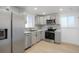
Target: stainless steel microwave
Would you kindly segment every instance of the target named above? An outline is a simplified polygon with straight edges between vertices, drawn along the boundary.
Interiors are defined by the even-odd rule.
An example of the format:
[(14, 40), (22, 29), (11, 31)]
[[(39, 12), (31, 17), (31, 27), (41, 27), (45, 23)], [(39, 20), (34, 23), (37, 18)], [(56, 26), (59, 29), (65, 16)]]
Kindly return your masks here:
[(0, 29), (0, 40), (7, 39), (7, 29)]
[(47, 25), (49, 25), (56, 24), (55, 19), (51, 19), (46, 21)]

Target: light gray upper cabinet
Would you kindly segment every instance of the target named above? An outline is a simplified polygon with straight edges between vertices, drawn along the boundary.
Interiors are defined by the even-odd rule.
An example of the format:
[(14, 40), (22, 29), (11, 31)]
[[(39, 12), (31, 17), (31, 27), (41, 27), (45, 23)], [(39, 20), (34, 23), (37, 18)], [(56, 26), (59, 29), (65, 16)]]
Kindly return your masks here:
[(56, 24), (60, 24), (60, 21), (59, 14), (55, 13), (53, 14), (51, 14), (43, 16), (36, 16), (35, 19), (35, 24), (38, 25), (46, 25), (46, 20), (48, 20), (53, 19), (51, 20), (55, 19), (56, 23)]
[(56, 24), (60, 24), (60, 15), (58, 14), (56, 14)]
[(45, 25), (46, 24), (46, 20), (45, 16), (36, 16), (35, 23), (37, 25)]

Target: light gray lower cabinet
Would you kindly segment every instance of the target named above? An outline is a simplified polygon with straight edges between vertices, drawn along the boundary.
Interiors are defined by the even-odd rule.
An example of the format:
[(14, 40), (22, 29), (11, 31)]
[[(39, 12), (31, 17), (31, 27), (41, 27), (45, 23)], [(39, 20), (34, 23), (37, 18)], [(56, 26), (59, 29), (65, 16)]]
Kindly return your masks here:
[(44, 39), (44, 33), (45, 32), (41, 31), (39, 33), (40, 40)]
[(37, 31), (37, 41), (38, 43), (41, 39), (41, 36), (40, 31)]
[(38, 31), (38, 35), (36, 35), (40, 38), (37, 39), (41, 40), (44, 39), (45, 35), (44, 37), (45, 31)]
[(32, 44), (34, 44), (38, 42), (43, 39), (43, 36), (42, 31), (36, 31), (32, 33)]
[(55, 32), (55, 43), (61, 43), (61, 32)]
[(45, 31), (40, 32), (43, 33), (41, 35), (43, 40), (45, 40)]
[(31, 35), (32, 33), (31, 37), (32, 35), (32, 44), (35, 44), (37, 41), (37, 37), (36, 39), (37, 35), (37, 32), (32, 32)]
[(24, 38), (26, 39), (25, 44), (25, 48), (27, 48), (31, 46), (32, 44), (32, 40), (31, 33), (25, 34), (26, 37)]
[(25, 46), (26, 44), (25, 48), (27, 48), (36, 43), (43, 39), (44, 39), (45, 35), (44, 37), (44, 31), (35, 31), (27, 34), (25, 34), (26, 38), (26, 41)]

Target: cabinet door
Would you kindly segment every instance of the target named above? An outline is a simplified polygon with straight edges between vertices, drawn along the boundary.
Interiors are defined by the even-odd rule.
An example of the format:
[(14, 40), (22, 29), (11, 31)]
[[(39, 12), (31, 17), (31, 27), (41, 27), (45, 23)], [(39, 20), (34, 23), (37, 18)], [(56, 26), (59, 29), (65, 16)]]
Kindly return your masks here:
[(36, 21), (36, 26), (37, 24), (40, 25), (45, 25), (46, 23), (46, 17), (44, 16), (36, 16), (35, 20), (36, 19), (35, 23)]
[(40, 24), (39, 20), (39, 16), (35, 16), (35, 23), (36, 25)]
[(45, 38), (45, 31), (42, 31), (42, 35), (41, 33), (42, 37), (43, 41)]
[(44, 26), (46, 24), (46, 20), (47, 20), (46, 16), (44, 16), (44, 22), (43, 20)]
[(37, 42), (41, 41), (40, 40), (40, 31), (38, 31), (37, 34)]
[(33, 32), (32, 35), (32, 44), (35, 44), (36, 42), (36, 32)]
[(60, 18), (58, 13), (56, 16), (56, 24), (60, 24)]
[(40, 18), (41, 17), (37, 16), (37, 24), (40, 24)]
[(42, 40), (43, 38), (43, 36), (41, 35), (43, 35), (41, 30), (39, 33), (39, 40)]
[(61, 33), (59, 32), (55, 32), (55, 41), (56, 43), (60, 43), (61, 41)]
[(44, 16), (40, 17), (40, 23), (41, 25), (45, 25), (46, 23), (46, 18), (47, 17)]
[(44, 31), (39, 31), (37, 34), (38, 39), (37, 37), (38, 41), (39, 41), (43, 39), (44, 39)]
[(34, 32), (33, 34), (32, 32), (32, 44), (34, 44), (35, 36)]
[(40, 24), (44, 24), (44, 17), (40, 17)]

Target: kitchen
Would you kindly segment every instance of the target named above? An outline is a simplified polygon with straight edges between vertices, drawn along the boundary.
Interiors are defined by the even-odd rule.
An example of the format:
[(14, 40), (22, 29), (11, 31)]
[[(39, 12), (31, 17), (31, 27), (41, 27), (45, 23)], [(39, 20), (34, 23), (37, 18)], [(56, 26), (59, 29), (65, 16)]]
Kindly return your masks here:
[[(78, 40), (78, 31), (77, 30), (78, 30), (78, 27), (77, 26), (78, 26), (78, 15), (77, 15), (78, 13), (77, 12), (78, 12), (78, 7), (69, 6), (68, 7), (66, 6), (64, 7), (64, 6), (63, 7), (61, 6), (59, 7), (59, 6), (49, 6), (48, 8), (47, 6), (27, 6), (27, 17), (28, 17), (28, 15), (31, 16), (28, 18), (33, 17), (33, 20), (31, 22), (29, 21), (30, 24), (29, 25), (27, 24), (25, 25), (27, 28), (29, 25), (32, 24), (31, 26), (30, 31), (32, 31), (29, 35), (30, 36), (30, 40), (32, 38), (32, 41), (31, 42), (32, 44), (29, 46), (30, 49), (26, 48), (26, 52), (52, 52), (53, 51), (54, 52), (53, 50), (56, 48), (53, 48), (52, 51), (51, 51), (51, 49), (47, 50), (49, 48), (49, 45), (46, 48), (44, 48), (46, 45), (44, 45), (44, 43), (47, 44), (49, 42), (49, 43), (53, 43), (58, 45), (60, 45), (60, 48), (58, 47), (59, 50), (57, 50), (58, 52), (62, 52), (62, 51), (64, 52), (68, 52), (68, 51), (63, 51), (63, 49), (66, 49), (65, 47), (71, 47), (71, 45), (79, 45), (77, 42), (79, 42), (79, 40)], [(38, 35), (38, 32), (40, 33), (40, 32), (43, 32), (41, 34)], [(70, 50), (72, 50), (72, 48), (68, 49), (70, 53)], [(55, 45), (54, 46), (51, 44), (52, 46), (50, 46), (51, 48), (52, 46), (54, 47), (55, 46), (57, 48)], [(63, 44), (70, 44), (67, 46)], [(77, 19), (73, 18), (76, 17)], [(27, 19), (27, 22), (28, 22), (28, 19)], [(78, 47), (75, 47), (75, 49)], [(71, 51), (71, 52), (74, 52), (74, 51)], [(32, 18), (30, 19), (29, 20), (31, 20)], [(27, 31), (26, 33), (29, 32)], [(40, 36), (40, 38), (38, 38)], [(34, 39), (32, 37), (34, 37)], [(43, 43), (42, 41), (44, 41)], [(64, 45), (64, 47), (62, 45)], [(43, 50), (43, 48), (45, 49)], [(52, 33), (49, 33), (52, 32)], [(33, 13), (31, 14), (31, 13)], [(71, 34), (71, 33), (73, 33)], [(27, 37), (28, 35), (26, 37)], [(33, 35), (31, 36), (31, 35)], [(42, 47), (42, 46), (44, 46)], [(76, 50), (75, 51), (76, 52)], [(29, 14), (30, 13), (30, 14)], [(68, 18), (67, 18), (68, 17)], [(34, 19), (35, 19), (35, 20)], [(75, 21), (74, 20), (75, 20)], [(27, 25), (28, 25), (28, 26)], [(28, 29), (28, 28), (27, 29)], [(32, 31), (33, 30), (33, 31)], [(54, 30), (55, 30), (55, 31)], [(32, 34), (31, 33), (32, 33)], [(41, 35), (41, 36), (40, 35)], [(29, 40), (29, 39), (28, 39)], [(40, 42), (41, 42), (41, 43)], [(47, 42), (47, 43), (46, 42)], [(27, 45), (27, 44), (26, 44)], [(30, 48), (31, 47), (31, 48)], [(63, 47), (63, 48), (62, 47)], [(79, 50), (79, 49), (78, 49)], [(46, 51), (45, 51), (46, 50)], [(60, 50), (60, 51), (59, 50)], [(62, 51), (61, 51), (62, 50)], [(77, 52), (78, 52), (78, 51)]]
[[(0, 20), (1, 18), (0, 23), (1, 21), (0, 26), (1, 24), (0, 28), (3, 29), (1, 28), (5, 29), (4, 33), (9, 35), (5, 35), (5, 38), (0, 37), (2, 39), (0, 45), (0, 50), (1, 48), (0, 52), (4, 52), (5, 53), (9, 52), (16, 53), (27, 52), (25, 53), (34, 52), (39, 52), (37, 53), (42, 52), (42, 53), (45, 52), (52, 52), (50, 53), (57, 52), (79, 52), (79, 42), (78, 35), (79, 33), (78, 28), (79, 30), (78, 26), (79, 24), (78, 22), (79, 18), (78, 9), (79, 7), (77, 6), (78, 7), (70, 6), (15, 6), (5, 7), (5, 6), (0, 8), (2, 10), (0, 10), (1, 12), (0, 17), (1, 15)], [(4, 43), (8, 44), (8, 46), (2, 46), (5, 45)], [(8, 21), (6, 21), (4, 20), (8, 19)], [(2, 40), (4, 39), (9, 39), (7, 40)], [(0, 34), (1, 37), (3, 35), (1, 34)], [(0, 33), (2, 33), (1, 29), (0, 31), (1, 31)], [(7, 49), (4, 48), (8, 47), (7, 48)], [(7, 31), (6, 29), (7, 27)], [(72, 49), (73, 47), (73, 51)], [(7, 41), (9, 42), (6, 42)]]
[[(33, 43), (30, 46), (42, 40), (45, 40), (47, 37), (48, 41), (50, 41), (49, 38), (53, 41), (54, 40), (54, 43), (60, 43), (60, 32), (59, 32), (59, 27), (60, 25), (59, 24), (56, 24), (56, 22), (53, 22), (57, 20), (52, 19), (52, 17), (54, 18), (57, 17), (55, 15), (53, 16), (53, 15), (50, 17), (50, 15), (47, 15), (47, 16), (43, 15), (40, 16), (40, 15), (35, 16), (35, 19), (34, 16), (27, 16), (28, 18), (27, 18), (27, 22), (31, 24), (26, 24), (26, 28), (25, 28), (26, 30), (25, 30), (26, 39), (28, 39), (28, 40), (32, 40), (32, 41), (29, 41)], [(46, 30), (49, 30), (50, 31), (50, 30), (53, 30), (53, 31), (51, 31), (51, 33)], [(55, 38), (59, 38), (59, 40), (55, 40)], [(27, 42), (27, 45), (29, 45), (29, 42)], [(52, 34), (52, 32), (55, 32)], [(35, 21), (35, 23), (33, 21)], [(49, 22), (50, 20), (51, 22)], [(33, 28), (32, 26), (34, 26)], [(56, 29), (56, 31), (54, 31)], [(57, 37), (55, 37), (56, 35)], [(55, 38), (53, 38), (54, 36)], [(31, 28), (30, 25), (31, 25)], [(51, 37), (48, 37), (51, 36)], [(50, 28), (52, 28), (50, 29)], [(57, 19), (57, 18), (56, 18)], [(34, 20), (33, 20), (34, 19)], [(31, 20), (31, 21), (30, 21)], [(31, 25), (32, 24), (32, 25)], [(59, 35), (58, 34), (59, 34)], [(58, 35), (58, 36), (57, 36)], [(27, 41), (27, 40), (26, 40)]]

